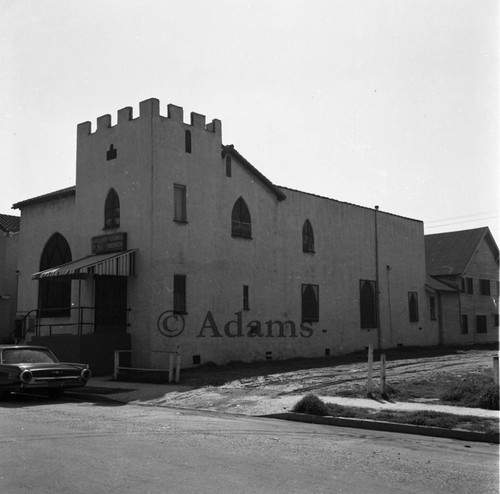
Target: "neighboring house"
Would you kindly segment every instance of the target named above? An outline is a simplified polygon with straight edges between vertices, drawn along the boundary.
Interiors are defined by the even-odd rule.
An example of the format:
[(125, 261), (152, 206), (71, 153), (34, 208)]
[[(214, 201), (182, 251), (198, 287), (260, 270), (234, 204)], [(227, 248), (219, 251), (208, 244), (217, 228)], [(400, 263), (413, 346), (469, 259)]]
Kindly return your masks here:
[(31, 341), (49, 344), (64, 355), (89, 361), (100, 372), (109, 372), (113, 361), (112, 349), (132, 349), (133, 365), (166, 367), (166, 352), (181, 349), (183, 367), (211, 362), (246, 361), (343, 354), (368, 347), (385, 348), (400, 345), (429, 345), (438, 343), (438, 333), (427, 316), (423, 222), (274, 185), (231, 146), (223, 146), (220, 120), (205, 124), (205, 116), (191, 112), (191, 124), (183, 123), (183, 109), (169, 104), (167, 117), (160, 114), (158, 99), (140, 102), (140, 115), (134, 118), (130, 107), (120, 110), (114, 127), (108, 114), (97, 119), (97, 127), (92, 133), (90, 121), (78, 125), (76, 186), (14, 204), (21, 212), (19, 315), (25, 315)]
[(456, 343), (474, 343), (498, 341), (499, 319), (499, 250), (488, 227), (482, 228), (429, 235), (425, 235), (426, 261), (428, 278), (428, 288), (438, 309), (440, 330), (440, 342), (445, 344)]
[(17, 299), (17, 253), (20, 224), (20, 217), (10, 215), (0, 214), (0, 342), (6, 341), (14, 330)]

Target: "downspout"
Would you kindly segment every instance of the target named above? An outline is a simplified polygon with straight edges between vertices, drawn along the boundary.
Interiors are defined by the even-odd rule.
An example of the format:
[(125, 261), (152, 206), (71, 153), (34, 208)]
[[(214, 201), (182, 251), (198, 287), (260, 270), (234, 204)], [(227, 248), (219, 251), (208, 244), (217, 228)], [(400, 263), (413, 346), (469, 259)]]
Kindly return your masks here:
[(378, 229), (378, 213), (379, 207), (377, 204), (375, 207), (375, 214), (374, 218), (375, 224), (375, 257), (376, 279), (376, 311), (377, 333), (377, 345), (378, 349), (381, 349), (381, 338), (380, 315), (380, 294), (379, 271), (379, 252)]

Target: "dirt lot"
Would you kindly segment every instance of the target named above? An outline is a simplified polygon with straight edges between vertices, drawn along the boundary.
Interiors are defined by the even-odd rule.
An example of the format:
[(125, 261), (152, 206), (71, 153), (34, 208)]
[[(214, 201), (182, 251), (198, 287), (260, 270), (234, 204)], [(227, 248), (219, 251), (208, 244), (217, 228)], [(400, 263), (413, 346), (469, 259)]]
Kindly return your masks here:
[[(271, 401), (275, 412), (277, 403), (284, 409), (290, 409), (299, 397), (311, 392), (323, 397), (344, 396), (365, 396), (368, 366), (365, 352), (348, 356), (313, 359), (298, 359), (287, 361), (269, 361), (251, 364), (235, 363), (224, 367), (209, 366), (183, 371), (181, 378), (182, 384), (193, 389), (168, 393), (156, 402), (162, 405), (258, 415), (268, 413)], [(498, 356), (498, 351), (494, 346), (470, 348), (409, 348), (387, 351), (387, 383), (395, 392), (396, 401), (398, 385), (407, 380), (427, 384), (424, 395), (430, 395), (439, 382), (446, 382), (449, 378), (474, 373), (480, 373), (492, 368), (493, 356)], [(376, 390), (379, 385), (379, 355), (375, 354), (373, 386)], [(435, 396), (419, 396), (414, 401), (437, 401)], [(406, 396), (403, 401), (412, 401)]]

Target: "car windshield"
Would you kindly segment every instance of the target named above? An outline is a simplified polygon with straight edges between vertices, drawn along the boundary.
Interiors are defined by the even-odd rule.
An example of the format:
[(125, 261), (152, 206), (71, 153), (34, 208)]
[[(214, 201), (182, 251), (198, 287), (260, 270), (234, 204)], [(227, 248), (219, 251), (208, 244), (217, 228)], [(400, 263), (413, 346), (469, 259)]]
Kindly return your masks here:
[(32, 363), (52, 363), (56, 361), (48, 350), (32, 348), (25, 348), (21, 349), (17, 348), (18, 349), (4, 349), (2, 353), (2, 363), (7, 364)]

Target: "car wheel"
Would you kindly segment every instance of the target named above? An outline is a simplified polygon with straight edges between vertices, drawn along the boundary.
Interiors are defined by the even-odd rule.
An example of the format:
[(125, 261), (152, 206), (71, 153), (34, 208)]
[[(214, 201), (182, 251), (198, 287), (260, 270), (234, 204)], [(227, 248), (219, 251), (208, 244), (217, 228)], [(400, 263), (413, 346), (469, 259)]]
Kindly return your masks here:
[(11, 392), (7, 390), (1, 390), (0, 393), (0, 400), (8, 399), (10, 396)]
[(49, 389), (47, 393), (50, 398), (61, 398), (63, 394), (63, 390), (61, 389)]

